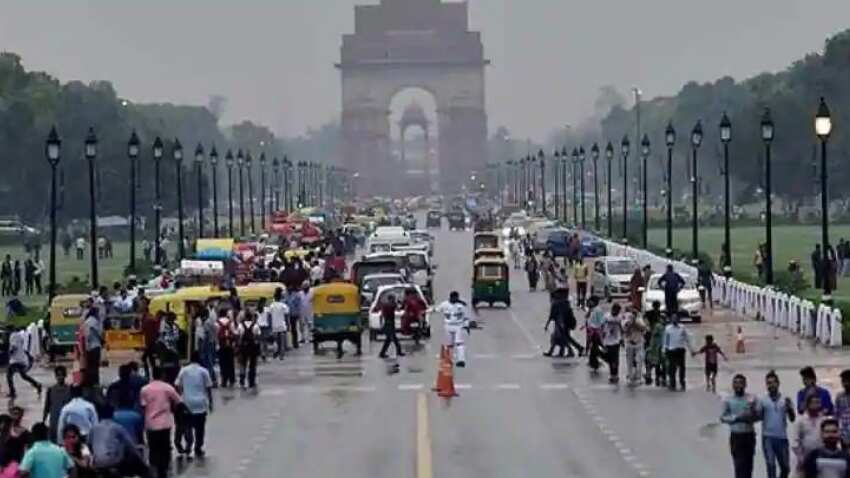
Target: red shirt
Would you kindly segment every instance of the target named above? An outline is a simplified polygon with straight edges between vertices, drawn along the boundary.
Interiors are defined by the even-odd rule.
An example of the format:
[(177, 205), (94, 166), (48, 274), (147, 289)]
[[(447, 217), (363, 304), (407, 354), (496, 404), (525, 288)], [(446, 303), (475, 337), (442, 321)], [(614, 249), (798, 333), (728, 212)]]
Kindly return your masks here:
[(142, 320), (141, 329), (145, 339), (146, 346), (151, 346), (158, 340), (160, 327), (160, 319), (149, 314), (144, 316)]

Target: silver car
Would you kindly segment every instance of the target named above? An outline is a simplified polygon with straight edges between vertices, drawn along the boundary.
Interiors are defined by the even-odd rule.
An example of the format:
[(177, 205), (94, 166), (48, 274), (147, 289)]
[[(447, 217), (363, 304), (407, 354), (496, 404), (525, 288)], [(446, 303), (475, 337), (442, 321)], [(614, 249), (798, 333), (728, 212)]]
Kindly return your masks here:
[(605, 256), (595, 260), (590, 285), (590, 294), (609, 299), (627, 297), (630, 292), (630, 279), (636, 268), (639, 268), (638, 264), (634, 259), (627, 257)]

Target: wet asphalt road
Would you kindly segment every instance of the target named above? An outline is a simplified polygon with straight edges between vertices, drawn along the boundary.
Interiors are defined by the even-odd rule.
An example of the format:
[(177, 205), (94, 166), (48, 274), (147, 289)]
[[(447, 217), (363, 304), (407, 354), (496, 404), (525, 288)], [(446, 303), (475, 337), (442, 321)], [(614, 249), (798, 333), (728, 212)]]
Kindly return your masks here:
[[(332, 353), (315, 357), (304, 347), (281, 362), (261, 365), (258, 392), (217, 391), (217, 409), (208, 422), (208, 459), (177, 465), (180, 477), (351, 477), (355, 478), (438, 477), (636, 477), (643, 476), (705, 478), (731, 475), (726, 429), (714, 425), (720, 409), (720, 397), (702, 391), (702, 365), (689, 360), (689, 391), (669, 392), (651, 387), (608, 386), (606, 372), (591, 377), (583, 359), (550, 359), (540, 356), (549, 338), (543, 330), (548, 299), (544, 292), (529, 293), (524, 277), (512, 270), (513, 307), (479, 310), (480, 329), (474, 330), (469, 340), (467, 369), (454, 369), (459, 396), (447, 402), (432, 392), (443, 325), (437, 320), (433, 323), (434, 337), (423, 349), (413, 350), (413, 343), (402, 343), (409, 355), (400, 360), (400, 371), (392, 374), (391, 363), (376, 358), (380, 344), (366, 344), (362, 359), (349, 353), (339, 362)], [(722, 365), (717, 387), (723, 394), (733, 371), (752, 373), (752, 382), (758, 384), (769, 366), (780, 365), (785, 390), (796, 390), (798, 383), (794, 373), (804, 353), (813, 355), (827, 366), (839, 356), (813, 352), (783, 336), (763, 348), (754, 336), (754, 352)], [(435, 297), (439, 302), (455, 289), (468, 298), (471, 279), (472, 233), (438, 231), (435, 260), (439, 265)], [(708, 331), (727, 343), (737, 323), (719, 312), (716, 319), (691, 329), (698, 341)], [(763, 324), (748, 324), (748, 332), (764, 335)], [(756, 476), (764, 476), (760, 451), (756, 459)], [(771, 364), (761, 356), (769, 352)]]

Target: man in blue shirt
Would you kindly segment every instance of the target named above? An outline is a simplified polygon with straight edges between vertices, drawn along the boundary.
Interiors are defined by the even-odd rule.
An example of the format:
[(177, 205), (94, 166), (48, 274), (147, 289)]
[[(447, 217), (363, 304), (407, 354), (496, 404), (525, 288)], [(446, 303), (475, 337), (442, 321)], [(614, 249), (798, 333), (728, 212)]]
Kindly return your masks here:
[(720, 421), (730, 426), (730, 449), (733, 461), (735, 478), (751, 478), (753, 470), (753, 461), (755, 453), (756, 437), (753, 424), (758, 420), (758, 413), (756, 400), (746, 392), (746, 377), (738, 373), (733, 379), (732, 386), (734, 394), (723, 400), (723, 407)]
[(34, 443), (25, 454), (20, 465), (20, 477), (25, 478), (63, 478), (67, 476), (72, 478), (76, 476), (73, 461), (64, 449), (52, 443), (48, 439), (49, 428), (43, 423), (35, 423), (32, 428), (32, 435)]
[(809, 393), (815, 393), (821, 398), (822, 410), (823, 415), (833, 415), (834, 408), (829, 391), (817, 385), (817, 378), (814, 369), (810, 366), (806, 366), (799, 371), (803, 382), (804, 387), (797, 392), (797, 408), (798, 414), (803, 414), (805, 410), (805, 402), (806, 398)]
[(779, 391), (780, 382), (775, 372), (772, 370), (767, 373), (765, 378), (768, 394), (758, 400), (758, 411), (762, 424), (763, 448), (768, 478), (777, 478), (776, 469), (778, 464), (780, 478), (788, 478), (790, 471), (790, 465), (789, 442), (787, 436), (787, 422), (795, 420), (796, 416), (793, 403), (789, 397), (783, 397)]

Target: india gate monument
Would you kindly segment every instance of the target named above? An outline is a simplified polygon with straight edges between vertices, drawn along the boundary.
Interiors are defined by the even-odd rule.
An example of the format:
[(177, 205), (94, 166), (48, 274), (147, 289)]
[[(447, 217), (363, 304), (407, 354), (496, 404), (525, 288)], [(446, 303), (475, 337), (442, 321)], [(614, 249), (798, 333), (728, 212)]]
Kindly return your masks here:
[(430, 92), (436, 106), (436, 148), (440, 190), (444, 193), (458, 192), (473, 171), (483, 171), (486, 161), (487, 116), (485, 109), (485, 68), (489, 62), (485, 59), (480, 33), (468, 30), (468, 5), (464, 3), (445, 3), (440, 0), (380, 0), (380, 4), (355, 6), (355, 33), (343, 35), (340, 62), (335, 66), (340, 70), (342, 89), (342, 140), (344, 164), (349, 170), (358, 174), (357, 189), (360, 194), (423, 194), (428, 192), (423, 184), (414, 190), (401, 172), (405, 170), (400, 158), (392, 153), (390, 106), (394, 97), (405, 89), (416, 88)]

